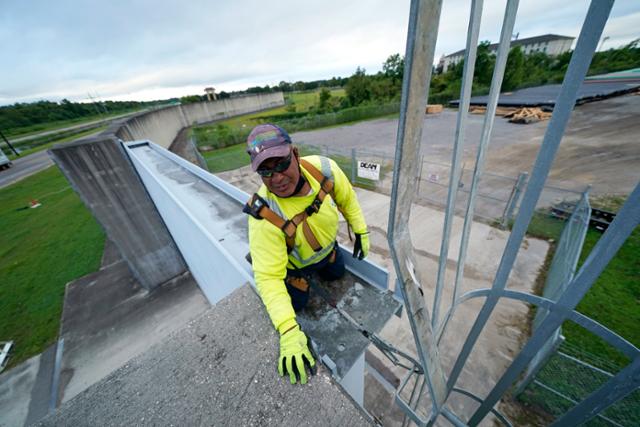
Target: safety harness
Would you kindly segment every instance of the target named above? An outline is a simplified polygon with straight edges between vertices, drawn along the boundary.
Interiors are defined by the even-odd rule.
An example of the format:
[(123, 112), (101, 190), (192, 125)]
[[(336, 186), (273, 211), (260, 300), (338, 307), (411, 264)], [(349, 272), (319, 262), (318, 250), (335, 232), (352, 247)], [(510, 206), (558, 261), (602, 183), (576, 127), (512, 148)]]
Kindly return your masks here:
[(320, 189), (311, 204), (303, 211), (293, 216), (293, 218), (286, 220), (269, 208), (268, 202), (256, 193), (251, 198), (243, 208), (243, 212), (248, 214), (259, 220), (264, 219), (279, 228), (284, 234), (287, 247), (289, 254), (294, 248), (296, 231), (298, 226), (302, 225), (303, 234), (311, 247), (315, 252), (322, 250), (322, 248), (307, 222), (307, 218), (311, 216), (319, 211), (325, 197), (328, 193), (335, 200), (333, 180), (323, 175), (321, 171), (305, 159), (300, 159), (300, 164), (316, 181), (320, 183)]

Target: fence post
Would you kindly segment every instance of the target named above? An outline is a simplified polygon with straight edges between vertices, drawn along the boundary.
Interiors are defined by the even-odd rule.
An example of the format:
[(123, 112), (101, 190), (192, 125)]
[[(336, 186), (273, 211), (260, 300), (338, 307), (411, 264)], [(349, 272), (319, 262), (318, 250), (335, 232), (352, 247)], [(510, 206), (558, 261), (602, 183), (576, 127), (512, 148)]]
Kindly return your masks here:
[(539, 353), (532, 361), (525, 373), (523, 378), (518, 384), (513, 394), (514, 398), (521, 394), (534, 379), (537, 375), (546, 365), (549, 360), (558, 350), (561, 345), (564, 341), (564, 337), (560, 333), (560, 329), (559, 327), (549, 339), (550, 344), (543, 346)]
[(512, 219), (518, 202), (528, 175), (528, 172), (521, 172), (518, 177), (511, 192), (511, 193), (503, 214), (501, 224), (502, 228), (506, 228), (508, 223)]
[(356, 148), (352, 148), (351, 151), (351, 183), (355, 185), (357, 168), (356, 152)]
[(417, 197), (420, 197), (420, 190), (422, 178), (423, 169), (424, 159), (424, 155), (422, 155), (421, 158), (419, 169), (417, 177), (417, 188), (416, 193)]

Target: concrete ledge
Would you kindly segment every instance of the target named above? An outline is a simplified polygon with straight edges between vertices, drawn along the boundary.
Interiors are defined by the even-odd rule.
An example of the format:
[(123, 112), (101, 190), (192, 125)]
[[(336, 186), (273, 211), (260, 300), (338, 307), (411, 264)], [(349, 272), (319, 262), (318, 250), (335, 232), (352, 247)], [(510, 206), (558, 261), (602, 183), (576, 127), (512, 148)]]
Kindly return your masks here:
[(248, 286), (243, 286), (197, 319), (188, 323), (187, 327), (174, 334), (60, 407), (58, 411), (40, 422), (42, 426), (72, 425), (77, 426), (110, 425), (302, 425), (368, 425), (368, 419), (334, 383), (326, 370), (320, 367), (318, 374), (305, 386), (291, 384), (277, 374), (278, 339), (257, 296)]

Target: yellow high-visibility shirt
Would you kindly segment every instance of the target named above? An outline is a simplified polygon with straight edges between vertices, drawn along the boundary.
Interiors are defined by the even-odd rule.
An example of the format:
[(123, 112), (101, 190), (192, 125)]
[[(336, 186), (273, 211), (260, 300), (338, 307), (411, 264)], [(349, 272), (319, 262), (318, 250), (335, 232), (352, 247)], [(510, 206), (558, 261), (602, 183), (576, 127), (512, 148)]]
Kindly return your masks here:
[[(275, 328), (282, 333), (295, 323), (295, 314), (284, 282), (288, 268), (302, 268), (320, 261), (330, 253), (336, 240), (339, 222), (338, 207), (355, 233), (366, 233), (367, 227), (355, 192), (345, 174), (333, 160), (320, 156), (303, 157), (334, 182), (335, 202), (328, 193), (318, 212), (307, 218), (307, 222), (321, 247), (321, 251), (315, 252), (306, 240), (301, 226), (297, 227), (294, 248), (288, 255), (284, 232), (265, 219), (258, 220), (250, 215), (248, 220), (249, 242), (255, 281), (260, 295)], [(310, 185), (312, 190), (307, 196), (281, 198), (270, 192), (264, 184), (260, 188), (258, 193), (268, 204), (270, 209), (286, 220), (292, 218), (310, 205), (320, 190), (320, 183), (307, 171), (301, 166), (304, 177)]]

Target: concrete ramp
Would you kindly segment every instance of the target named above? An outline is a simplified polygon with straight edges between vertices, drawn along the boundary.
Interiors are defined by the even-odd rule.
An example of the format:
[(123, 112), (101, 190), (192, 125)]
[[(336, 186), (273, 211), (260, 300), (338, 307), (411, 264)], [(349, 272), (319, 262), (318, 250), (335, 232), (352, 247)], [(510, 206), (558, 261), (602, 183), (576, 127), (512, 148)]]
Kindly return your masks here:
[[(254, 285), (251, 267), (244, 257), (248, 252), (247, 219), (241, 207), (249, 198), (248, 194), (159, 146), (148, 141), (138, 141), (124, 144), (125, 149), (191, 272), (211, 304), (215, 304), (245, 284)], [(359, 329), (363, 328), (370, 333), (379, 333), (390, 318), (400, 310), (401, 302), (387, 288), (388, 272), (371, 262), (353, 260), (349, 250), (341, 247), (349, 274), (336, 283), (323, 283), (320, 279), (313, 289), (310, 305), (298, 315), (298, 320), (311, 338), (319, 357), (330, 369), (333, 375), (356, 402), (362, 405), (364, 397), (364, 354), (370, 343)]]
[(359, 426), (368, 424), (368, 419), (334, 383), (326, 370), (322, 370), (304, 386), (293, 386), (277, 375), (278, 338), (260, 304), (259, 299), (248, 286), (243, 286), (182, 329), (126, 364), (60, 407), (56, 412), (39, 422), (42, 426), (165, 425), (191, 426), (202, 425), (339, 425)]

